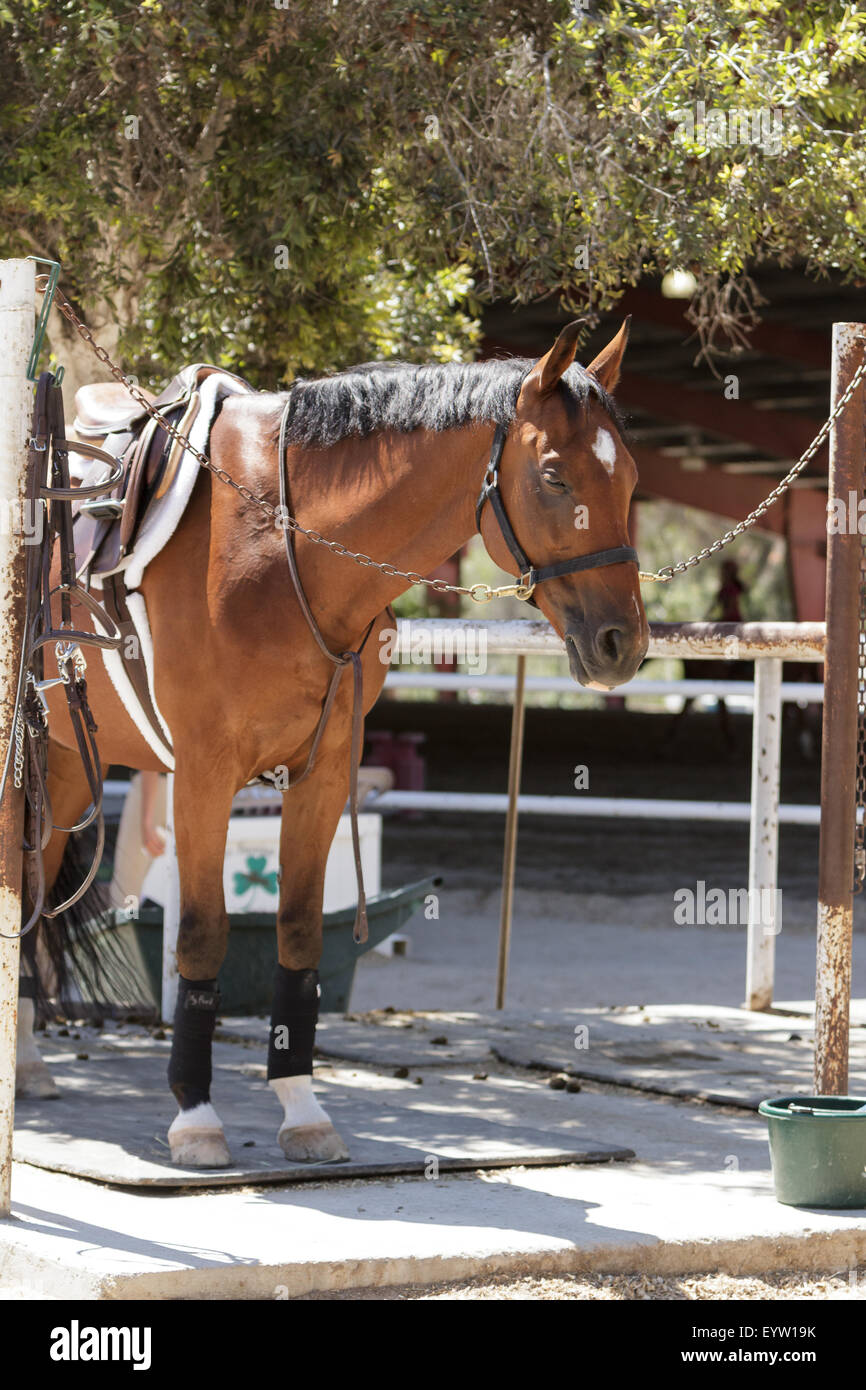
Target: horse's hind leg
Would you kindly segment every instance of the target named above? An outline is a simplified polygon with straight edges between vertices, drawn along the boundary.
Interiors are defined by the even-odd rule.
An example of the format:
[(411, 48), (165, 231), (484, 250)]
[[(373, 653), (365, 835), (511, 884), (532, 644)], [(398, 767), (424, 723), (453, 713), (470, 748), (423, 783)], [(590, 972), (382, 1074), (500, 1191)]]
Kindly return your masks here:
[[(36, 984), (37, 969), (45, 985), (44, 973), (48, 966), (37, 938), (38, 932), (52, 929), (44, 923), (33, 929), (32, 939), (25, 938), (19, 989), (16, 1070), (16, 1095), (21, 1098), (51, 1098), (58, 1095), (58, 1090), (39, 1052), (34, 1035)], [(52, 740), (49, 744), (46, 782), (54, 819), (60, 825), (71, 825), (78, 821), (90, 803), (90, 794), (79, 755)], [(44, 853), (45, 884), (47, 893), (56, 879), (69, 836), (60, 830), (53, 832)]]
[(330, 847), (347, 796), (349, 749), (344, 740), (327, 753), (320, 751), (316, 767), (309, 778), (284, 796), (281, 830), (281, 864), (280, 905), (277, 925), (278, 957), (268, 1056), (268, 1080), (285, 1110), (278, 1138), (286, 1158), (296, 1162), (336, 1161), (349, 1158), (347, 1147), (314, 1095), (312, 1087), (312, 1064), (319, 995), (318, 967), (322, 945), (322, 907), (325, 867)]
[(168, 1132), (172, 1161), (186, 1167), (226, 1167), (232, 1162), (220, 1120), (210, 1100), (212, 1039), (218, 1006), (217, 976), (225, 954), (229, 929), (223, 890), (223, 864), (228, 823), (235, 788), (213, 757), (201, 750), (193, 756), (178, 757), (174, 788), (174, 818), (180, 880), (181, 914), (177, 946), (178, 992), (168, 1079), (180, 1109)]

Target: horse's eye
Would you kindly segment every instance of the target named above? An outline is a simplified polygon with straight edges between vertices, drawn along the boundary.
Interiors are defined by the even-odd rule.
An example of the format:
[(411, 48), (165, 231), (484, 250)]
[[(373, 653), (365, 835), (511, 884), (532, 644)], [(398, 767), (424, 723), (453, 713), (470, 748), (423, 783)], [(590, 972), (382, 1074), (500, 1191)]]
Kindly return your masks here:
[(563, 493), (567, 491), (567, 484), (553, 470), (547, 469), (542, 474), (542, 479), (546, 486), (552, 491), (559, 493)]

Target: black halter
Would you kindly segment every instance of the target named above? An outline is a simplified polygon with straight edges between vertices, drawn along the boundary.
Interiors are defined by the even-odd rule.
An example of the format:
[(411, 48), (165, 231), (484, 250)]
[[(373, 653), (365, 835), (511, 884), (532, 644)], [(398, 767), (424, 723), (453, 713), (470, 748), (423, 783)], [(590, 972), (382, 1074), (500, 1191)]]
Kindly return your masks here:
[(629, 546), (620, 546), (560, 561), (539, 569), (534, 567), (519, 544), (509, 520), (499, 487), (499, 468), (509, 427), (500, 424), (496, 428), (487, 469), (476, 506), (476, 525), (480, 534), (483, 510), (486, 502), (490, 502), (505, 542), (518, 568), (519, 591), (516, 596), (528, 600), (535, 586), (542, 582), (585, 570), (623, 563), (640, 564), (636, 550)]

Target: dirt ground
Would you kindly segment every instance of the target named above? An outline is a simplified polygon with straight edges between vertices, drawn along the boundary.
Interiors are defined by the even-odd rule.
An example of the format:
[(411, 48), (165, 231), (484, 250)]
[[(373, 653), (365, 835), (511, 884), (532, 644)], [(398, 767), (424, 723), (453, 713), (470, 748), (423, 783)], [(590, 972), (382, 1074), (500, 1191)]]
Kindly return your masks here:
[(338, 1294), (316, 1295), (307, 1300), (364, 1301), (641, 1301), (866, 1300), (866, 1285), (851, 1283), (847, 1271), (824, 1274), (804, 1276), (795, 1272), (761, 1276), (739, 1277), (717, 1274), (701, 1276), (657, 1277), (642, 1275), (599, 1275), (509, 1276), (431, 1285), (354, 1291)]
[[(751, 719), (732, 715), (735, 746), (727, 748), (715, 713), (691, 713), (671, 748), (664, 748), (672, 716), (610, 710), (527, 709), (522, 791), (534, 794), (580, 796), (574, 789), (575, 767), (587, 766), (591, 796), (750, 801)], [(683, 884), (684, 869), (722, 889), (745, 886), (749, 828), (744, 824), (523, 816), (518, 843), (517, 882), (521, 887), (630, 897), (669, 892), (672, 884)], [(506, 791), (510, 713), (509, 707), (381, 701), (370, 714), (367, 728), (424, 732), (429, 790)], [(388, 887), (440, 868), (450, 888), (495, 889), (501, 872), (503, 817), (492, 814), (389, 818), (384, 832), (383, 873)], [(818, 832), (810, 827), (784, 826), (780, 838), (780, 884), (787, 899), (805, 902), (813, 919), (817, 888)], [(819, 763), (800, 752), (797, 726), (788, 718), (783, 736), (781, 802), (815, 805), (819, 798)]]

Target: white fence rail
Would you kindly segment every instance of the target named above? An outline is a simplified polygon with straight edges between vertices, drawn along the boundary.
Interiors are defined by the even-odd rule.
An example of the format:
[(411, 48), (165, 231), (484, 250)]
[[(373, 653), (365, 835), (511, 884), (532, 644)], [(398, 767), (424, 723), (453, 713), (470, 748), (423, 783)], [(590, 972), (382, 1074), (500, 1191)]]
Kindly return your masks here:
[[(740, 698), (751, 703), (756, 685), (750, 681), (689, 679), (635, 679), (618, 687), (607, 696), (598, 691), (584, 692), (601, 699), (641, 696), (660, 697), (682, 695), (685, 699), (712, 694), (724, 699)], [(514, 676), (507, 674), (416, 671), (390, 671), (386, 681), (386, 690), (421, 689), (452, 692), (470, 691), (482, 693), (514, 693)], [(824, 685), (815, 682), (783, 682), (781, 686), (782, 703), (823, 703)], [(581, 691), (570, 676), (526, 676), (526, 692), (543, 692), (571, 694)]]
[[(766, 1009), (773, 1003), (775, 926), (756, 905), (776, 901), (779, 824), (820, 825), (819, 806), (779, 806), (780, 752), (783, 701), (822, 701), (824, 688), (816, 683), (782, 683), (782, 661), (823, 662), (826, 629), (823, 623), (652, 624), (648, 657), (755, 662), (755, 684), (720, 680), (668, 682), (634, 681), (615, 689), (616, 696), (713, 693), (728, 697), (748, 691), (754, 699), (751, 803), (614, 798), (519, 796), (520, 766), (510, 768), (510, 795), (390, 791), (377, 800), (379, 808), (507, 813), (500, 943), (510, 941), (516, 813), (601, 816), (620, 818), (746, 821), (750, 824), (748, 875), (750, 914), (747, 937), (746, 1004), (750, 1009)], [(526, 657), (562, 653), (562, 641), (546, 621), (536, 619), (482, 622), (436, 619), (400, 621), (397, 651), (413, 653), (413, 644), (429, 647), (434, 660), (459, 660), (462, 653), (475, 665), (481, 655), (515, 655), (518, 659), (517, 679), (466, 673), (391, 672), (388, 681), (392, 689), (426, 686), (439, 690), (482, 689), (515, 692), (511, 749), (521, 748), (525, 690), (573, 691), (577, 687), (566, 677), (526, 677)], [(508, 950), (500, 949), (499, 1001), (504, 1000)]]

